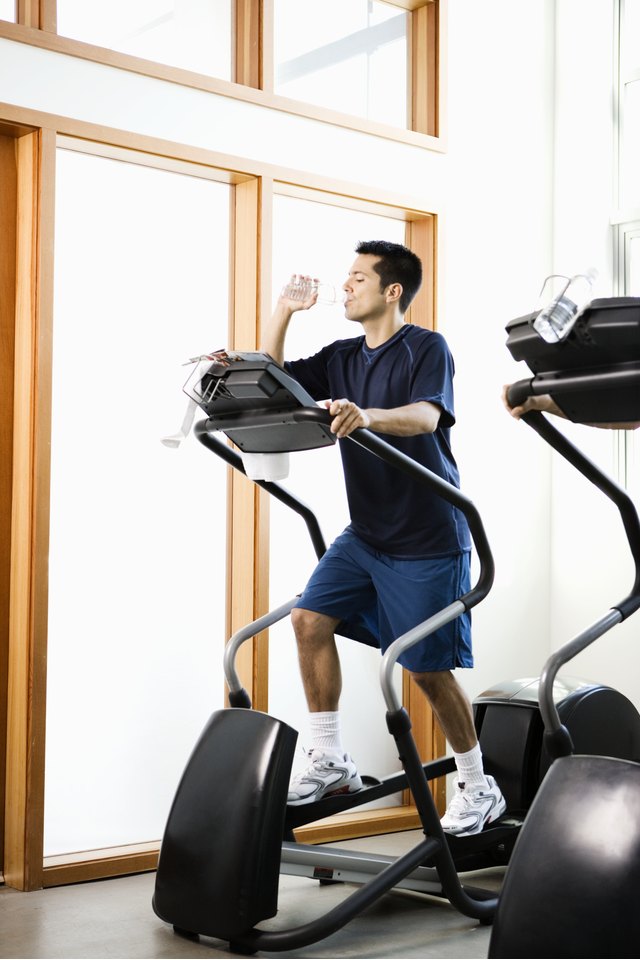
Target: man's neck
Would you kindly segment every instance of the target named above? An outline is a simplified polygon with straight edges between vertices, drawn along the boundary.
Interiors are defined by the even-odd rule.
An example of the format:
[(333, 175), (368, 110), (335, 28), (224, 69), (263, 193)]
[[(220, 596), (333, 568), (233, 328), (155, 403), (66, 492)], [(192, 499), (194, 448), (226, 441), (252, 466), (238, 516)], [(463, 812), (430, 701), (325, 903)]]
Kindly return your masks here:
[(370, 349), (374, 349), (382, 345), (394, 336), (401, 329), (404, 324), (404, 319), (402, 315), (398, 314), (394, 314), (393, 316), (378, 318), (368, 321), (363, 321), (362, 324), (365, 335), (365, 340), (367, 345)]

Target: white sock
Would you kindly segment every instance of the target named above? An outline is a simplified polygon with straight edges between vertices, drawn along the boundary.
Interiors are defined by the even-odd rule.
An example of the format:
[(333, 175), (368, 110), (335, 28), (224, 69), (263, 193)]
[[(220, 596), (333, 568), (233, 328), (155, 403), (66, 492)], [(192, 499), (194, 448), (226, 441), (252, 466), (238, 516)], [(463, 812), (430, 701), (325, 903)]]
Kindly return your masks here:
[(487, 787), (488, 785), (483, 769), (482, 754), (479, 744), (475, 744), (477, 745), (469, 751), (461, 754), (454, 752), (454, 757), (458, 774), (458, 782), (466, 788), (478, 786)]
[(340, 724), (340, 713), (336, 712), (314, 712), (309, 714), (310, 747), (311, 751), (316, 749), (328, 753), (343, 756), (344, 750), (341, 737)]

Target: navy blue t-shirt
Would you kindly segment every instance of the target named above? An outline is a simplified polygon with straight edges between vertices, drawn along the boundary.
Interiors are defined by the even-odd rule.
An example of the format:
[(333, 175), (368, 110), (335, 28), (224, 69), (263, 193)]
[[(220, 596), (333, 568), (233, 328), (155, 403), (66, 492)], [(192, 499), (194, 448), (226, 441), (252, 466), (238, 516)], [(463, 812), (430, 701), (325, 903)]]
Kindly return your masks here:
[[(459, 475), (450, 445), (450, 428), (455, 422), (453, 403), (453, 359), (441, 334), (406, 323), (394, 336), (376, 349), (367, 348), (364, 336), (334, 342), (309, 358), (285, 363), (285, 368), (315, 400), (347, 398), (362, 408), (392, 409), (420, 401), (430, 401), (443, 410), (435, 433), (408, 437), (379, 434), (383, 439), (455, 486), (459, 486)], [(470, 534), (463, 514), (427, 488), (348, 439), (340, 440), (352, 531), (376, 550), (398, 558), (420, 558), (445, 556), (470, 549)]]

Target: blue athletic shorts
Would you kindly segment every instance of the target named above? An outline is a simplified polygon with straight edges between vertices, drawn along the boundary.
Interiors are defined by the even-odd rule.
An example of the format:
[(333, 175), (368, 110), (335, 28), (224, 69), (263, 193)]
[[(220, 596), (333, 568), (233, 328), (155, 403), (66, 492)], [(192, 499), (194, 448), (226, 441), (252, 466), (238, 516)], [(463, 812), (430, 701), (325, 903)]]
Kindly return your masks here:
[[(319, 562), (296, 606), (340, 619), (336, 633), (379, 648), (384, 652), (395, 639), (453, 602), (470, 590), (469, 552), (435, 558), (406, 560), (391, 557), (373, 549), (347, 529), (333, 543)], [(400, 657), (399, 662), (411, 672), (443, 671), (473, 665), (470, 612), (466, 612), (417, 644)]]

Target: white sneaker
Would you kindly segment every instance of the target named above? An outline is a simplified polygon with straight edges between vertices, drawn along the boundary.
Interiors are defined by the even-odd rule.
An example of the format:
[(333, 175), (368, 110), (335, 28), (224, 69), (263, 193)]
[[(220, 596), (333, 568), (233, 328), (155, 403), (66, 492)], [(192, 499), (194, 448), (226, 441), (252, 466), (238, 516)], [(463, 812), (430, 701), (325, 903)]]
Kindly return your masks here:
[(506, 803), (500, 789), (492, 776), (486, 776), (488, 787), (475, 785), (465, 788), (465, 784), (455, 780), (455, 793), (444, 816), (441, 820), (443, 830), (453, 835), (460, 836), (467, 836), (481, 832), (483, 828), (500, 817), (506, 809)]
[(293, 777), (290, 784), (287, 803), (291, 805), (301, 805), (311, 803), (327, 796), (352, 793), (362, 789), (362, 782), (354, 763), (349, 755), (327, 754), (318, 749), (309, 751), (310, 764), (307, 768)]

